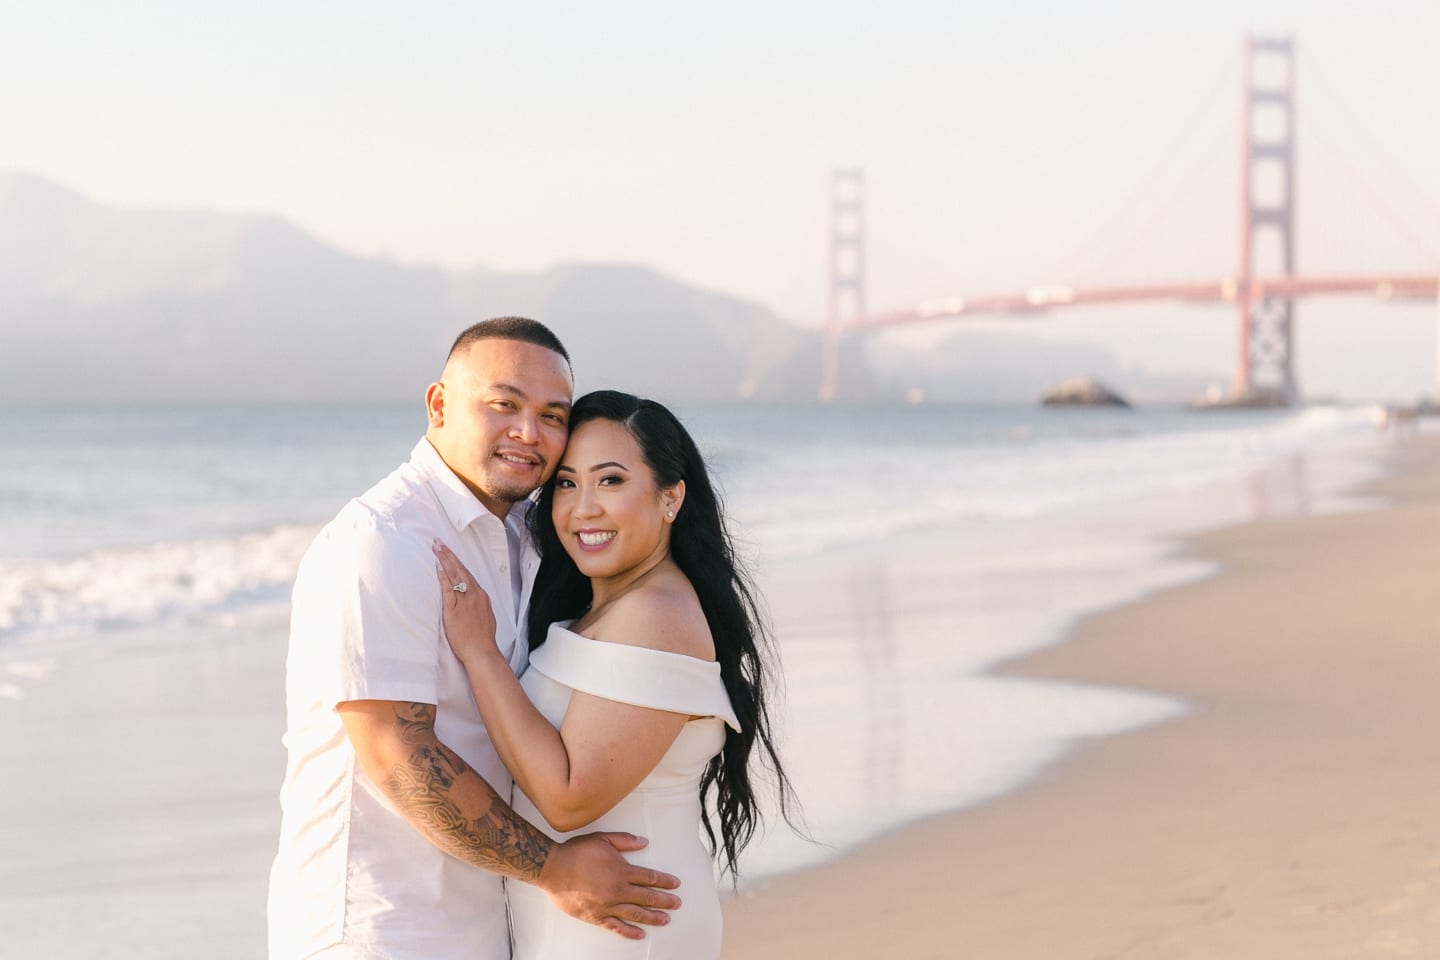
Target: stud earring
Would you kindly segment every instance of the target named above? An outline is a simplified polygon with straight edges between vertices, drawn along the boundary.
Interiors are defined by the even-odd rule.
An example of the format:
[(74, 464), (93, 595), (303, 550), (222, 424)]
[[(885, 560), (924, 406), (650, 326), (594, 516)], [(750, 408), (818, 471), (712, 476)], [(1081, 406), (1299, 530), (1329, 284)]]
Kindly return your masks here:
[(668, 512), (668, 518), (673, 520), (675, 516), (675, 512), (672, 510)]

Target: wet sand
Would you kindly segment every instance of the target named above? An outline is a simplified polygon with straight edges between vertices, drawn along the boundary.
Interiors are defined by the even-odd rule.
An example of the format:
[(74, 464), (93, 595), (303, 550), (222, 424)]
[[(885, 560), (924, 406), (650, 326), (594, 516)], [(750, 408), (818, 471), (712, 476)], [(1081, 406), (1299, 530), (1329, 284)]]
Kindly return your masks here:
[(147, 628), (46, 643), (41, 649), (55, 670), (17, 698), (0, 701), (0, 958), (260, 958), (265, 954), (265, 893), (278, 827), (278, 786), (282, 773), (284, 619), (272, 615), (226, 628), (198, 628), (161, 635)]
[(1003, 673), (1150, 690), (1183, 698), (1192, 710), (1178, 720), (1083, 745), (1019, 791), (989, 804), (917, 822), (824, 866), (759, 883), (727, 905), (726, 958), (798, 957), (1001, 958), (1011, 960), (1362, 958), (1440, 956), (1440, 629), (1440, 441), (1423, 438), (1396, 448), (1394, 473), (1366, 491), (1386, 500), (1382, 509), (1262, 521), (1211, 532), (1186, 541), (1185, 551), (1220, 564), (1221, 573), (1082, 620), (1066, 643), (1004, 666)]
[[(726, 957), (972, 957), (1002, 960), (1340, 958), (1440, 956), (1440, 696), (1440, 443), (1426, 439), (1398, 451), (1399, 471), (1374, 490), (1393, 502), (1383, 510), (1255, 523), (1200, 536), (1185, 547), (1196, 558), (1220, 563), (1223, 573), (1087, 618), (1066, 643), (1004, 666), (1009, 675), (1110, 685), (1182, 697), (1192, 710), (1181, 719), (1083, 745), (1024, 787), (985, 805), (925, 820), (815, 869), (759, 883), (728, 906)], [(274, 848), (281, 771), (283, 619), (165, 635), (133, 630), (44, 649), (56, 668), (17, 699), (0, 699), (0, 905), (1, 955), (67, 957), (263, 956), (265, 872)], [(916, 580), (881, 604), (860, 604), (870, 617), (891, 616), (897, 644), (907, 618), (945, 618), (946, 596), (916, 597), (933, 584)], [(816, 610), (818, 584), (792, 601)], [(880, 548), (865, 553), (866, 562), (884, 566), (893, 560)]]

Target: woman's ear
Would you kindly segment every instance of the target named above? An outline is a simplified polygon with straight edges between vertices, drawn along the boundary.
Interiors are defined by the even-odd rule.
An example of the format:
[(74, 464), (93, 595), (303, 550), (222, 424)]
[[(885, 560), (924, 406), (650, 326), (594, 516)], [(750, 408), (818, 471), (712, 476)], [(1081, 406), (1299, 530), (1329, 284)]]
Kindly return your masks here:
[(672, 487), (662, 491), (661, 496), (662, 504), (666, 511), (666, 521), (673, 522), (683, 504), (685, 493), (685, 485), (683, 479)]

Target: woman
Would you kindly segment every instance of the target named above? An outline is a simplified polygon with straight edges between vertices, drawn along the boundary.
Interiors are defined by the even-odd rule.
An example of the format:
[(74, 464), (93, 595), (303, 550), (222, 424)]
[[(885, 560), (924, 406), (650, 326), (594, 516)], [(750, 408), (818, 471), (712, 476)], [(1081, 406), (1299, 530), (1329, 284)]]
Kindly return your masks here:
[[(716, 493), (695, 443), (672, 413), (655, 402), (609, 390), (582, 396), (572, 409), (569, 445), (529, 520), (543, 557), (530, 610), (531, 666), (518, 681), (495, 646), (488, 601), (453, 553), (438, 547), (448, 641), (463, 664), (495, 746), (517, 783), (513, 807), (558, 840), (579, 829), (629, 831), (649, 838), (648, 848), (630, 859), (679, 876), (683, 903), (665, 926), (647, 929), (645, 940), (630, 941), (562, 914), (536, 887), (509, 884), (517, 960), (570, 957), (712, 958), (719, 954), (721, 918), (711, 859), (698, 838), (702, 823), (714, 854), (733, 877), (739, 852), (752, 836), (759, 815), (748, 764), (756, 745), (776, 776), (781, 811), (788, 816), (789, 786), (771, 741), (765, 702), (764, 629), (746, 577), (736, 562)], [(472, 589), (458, 593), (450, 587), (463, 581)]]

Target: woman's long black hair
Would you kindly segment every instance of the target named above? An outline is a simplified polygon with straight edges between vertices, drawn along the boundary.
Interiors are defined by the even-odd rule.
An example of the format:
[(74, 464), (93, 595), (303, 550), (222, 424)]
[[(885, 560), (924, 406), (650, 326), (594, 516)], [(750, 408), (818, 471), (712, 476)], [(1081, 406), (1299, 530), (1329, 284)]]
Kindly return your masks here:
[[(754, 834), (760, 817), (748, 761), (757, 745), (774, 778), (780, 814), (792, 824), (793, 792), (775, 749), (765, 700), (773, 667), (767, 662), (772, 650), (767, 627), (748, 574), (737, 560), (725, 522), (722, 505), (697, 446), (678, 419), (660, 403), (609, 390), (590, 393), (575, 401), (570, 418), (571, 431), (594, 419), (619, 423), (635, 438), (659, 490), (685, 481), (684, 501), (671, 526), (670, 555), (696, 591), (711, 632), (723, 681), (741, 730), (725, 727), (726, 741), (720, 753), (709, 762), (701, 779), (702, 822), (714, 854), (723, 856), (723, 865), (735, 878), (738, 855)], [(592, 599), (590, 579), (580, 572), (559, 541), (552, 516), (555, 479), (545, 484), (528, 522), (542, 556), (529, 614), (529, 642), (532, 650), (543, 643), (551, 622), (582, 617)], [(719, 845), (707, 800), (713, 787), (713, 812), (719, 828)]]

